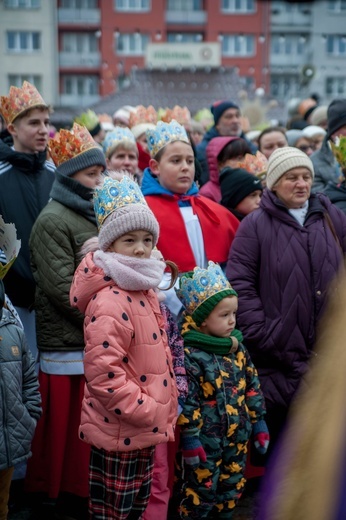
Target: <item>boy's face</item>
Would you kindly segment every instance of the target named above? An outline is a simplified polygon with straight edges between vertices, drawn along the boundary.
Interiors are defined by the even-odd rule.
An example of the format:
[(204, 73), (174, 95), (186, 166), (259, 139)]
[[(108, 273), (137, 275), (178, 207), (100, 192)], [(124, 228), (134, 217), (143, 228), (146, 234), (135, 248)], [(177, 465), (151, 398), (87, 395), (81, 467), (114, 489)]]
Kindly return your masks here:
[(8, 130), (13, 137), (15, 150), (22, 153), (32, 153), (45, 151), (48, 143), (49, 133), (49, 110), (47, 109), (34, 108), (25, 115), (12, 123), (8, 125)]
[(118, 148), (111, 156), (111, 157), (106, 159), (107, 168), (113, 170), (124, 170), (133, 175), (137, 172), (138, 168), (138, 158), (137, 149), (135, 150), (122, 148)]
[(103, 176), (104, 168), (102, 165), (93, 165), (78, 172), (72, 175), (71, 177), (87, 188), (94, 189), (101, 184), (103, 180)]
[(256, 190), (244, 198), (234, 209), (240, 213), (242, 215), (247, 215), (256, 209), (260, 208), (259, 207), (262, 194), (262, 190)]
[(236, 314), (238, 307), (238, 299), (234, 296), (224, 298), (218, 303), (210, 314), (202, 323), (200, 327), (201, 332), (211, 336), (223, 338), (228, 338), (235, 327), (236, 323)]
[(108, 250), (110, 252), (121, 254), (125, 256), (140, 258), (150, 258), (152, 250), (154, 246), (153, 239), (153, 235), (145, 230), (138, 230), (129, 232), (115, 240), (110, 246)]
[(174, 193), (181, 194), (185, 194), (191, 188), (194, 178), (195, 170), (193, 148), (188, 144), (181, 141), (177, 141), (166, 145), (159, 162), (152, 158), (149, 163), (152, 172), (156, 175), (161, 186), (166, 189)]

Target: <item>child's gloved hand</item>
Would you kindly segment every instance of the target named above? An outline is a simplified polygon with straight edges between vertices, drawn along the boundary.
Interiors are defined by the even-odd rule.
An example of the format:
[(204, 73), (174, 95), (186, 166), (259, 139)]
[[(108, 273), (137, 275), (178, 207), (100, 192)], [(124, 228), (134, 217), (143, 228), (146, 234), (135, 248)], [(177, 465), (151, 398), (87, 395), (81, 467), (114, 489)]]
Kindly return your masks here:
[(190, 466), (198, 466), (201, 461), (206, 463), (206, 454), (202, 445), (198, 437), (191, 435), (182, 435), (182, 454), (186, 464)]
[(254, 424), (253, 429), (254, 440), (254, 444), (258, 452), (263, 455), (267, 452), (268, 447), (270, 439), (269, 432), (265, 420), (260, 420)]

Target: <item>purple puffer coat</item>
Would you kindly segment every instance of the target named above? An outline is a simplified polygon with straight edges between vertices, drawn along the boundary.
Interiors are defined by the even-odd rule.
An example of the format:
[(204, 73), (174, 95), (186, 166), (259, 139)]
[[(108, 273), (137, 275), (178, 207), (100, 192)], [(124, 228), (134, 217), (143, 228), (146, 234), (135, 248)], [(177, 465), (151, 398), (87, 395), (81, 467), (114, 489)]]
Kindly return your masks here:
[[(304, 226), (300, 225), (274, 193), (265, 190), (262, 197), (260, 207), (242, 221), (233, 241), (227, 266), (227, 275), (239, 297), (238, 326), (244, 336), (244, 342), (259, 373), (263, 392), (267, 400), (275, 406), (287, 408), (305, 371), (315, 342), (317, 324), (325, 309), (328, 289), (332, 280), (341, 266), (343, 257), (341, 249), (346, 252), (346, 215), (336, 207), (323, 195), (311, 195), (308, 212)], [(339, 239), (338, 244), (324, 216), (327, 210)]]

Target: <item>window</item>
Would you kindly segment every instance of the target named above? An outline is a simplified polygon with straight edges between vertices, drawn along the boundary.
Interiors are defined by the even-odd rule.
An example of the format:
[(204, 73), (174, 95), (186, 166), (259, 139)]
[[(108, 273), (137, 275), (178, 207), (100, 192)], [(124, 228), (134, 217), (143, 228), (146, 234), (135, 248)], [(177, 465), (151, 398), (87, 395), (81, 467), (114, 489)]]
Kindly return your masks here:
[(13, 52), (30, 52), (37, 51), (41, 49), (41, 35), (39, 32), (19, 31), (7, 31), (7, 47), (8, 51)]
[(94, 33), (63, 33), (62, 38), (62, 51), (69, 53), (94, 53), (98, 51), (98, 42), (96, 37)]
[(222, 39), (222, 56), (253, 56), (255, 53), (255, 44), (253, 35), (224, 35)]
[(84, 96), (85, 95), (98, 95), (98, 87), (99, 79), (97, 75), (92, 76), (78, 75), (66, 75), (62, 77), (62, 86), (63, 94), (76, 95)]
[(286, 55), (297, 54), (301, 55), (305, 53), (306, 48), (308, 39), (307, 35), (273, 35), (271, 39), (271, 51), (273, 55)]
[(151, 9), (151, 0), (115, 0), (115, 10), (120, 11), (128, 12), (137, 11), (150, 11)]
[(202, 10), (202, 0), (168, 0), (167, 3), (167, 10), (170, 11), (198, 11)]
[(221, 0), (221, 11), (225, 13), (252, 13), (256, 11), (256, 4), (255, 0)]
[(329, 0), (328, 5), (328, 10), (334, 12), (338, 13), (343, 12), (343, 14), (346, 10), (346, 0)]
[(34, 85), (40, 92), (42, 89), (42, 78), (40, 75), (26, 74), (10, 74), (8, 77), (8, 82), (9, 88), (12, 86), (20, 87), (21, 88), (24, 81), (27, 81)]
[(346, 54), (346, 34), (345, 36), (337, 35), (328, 35), (327, 37), (326, 46), (326, 50), (327, 54), (335, 56), (345, 56)]
[(326, 80), (326, 94), (332, 96), (337, 96), (342, 95), (343, 97), (346, 93), (346, 79), (341, 77), (328, 77)]
[(116, 38), (116, 50), (117, 54), (122, 55), (126, 55), (139, 56), (144, 55), (145, 50), (149, 39), (148, 35), (144, 35), (139, 33), (135, 33), (131, 34), (119, 34)]
[(20, 8), (29, 9), (35, 9), (39, 8), (41, 3), (40, 0), (5, 0), (5, 7), (7, 8), (16, 9)]
[(301, 93), (299, 91), (300, 85), (298, 76), (292, 75), (288, 75), (282, 74), (278, 75), (272, 74), (271, 78), (270, 91), (271, 95), (276, 97), (280, 99), (284, 99), (288, 97), (292, 97), (297, 96)]
[(70, 9), (93, 9), (97, 8), (97, 0), (61, 0), (61, 8)]
[(203, 34), (201, 33), (176, 33), (170, 32), (172, 33), (167, 33), (167, 42), (172, 43), (196, 43), (203, 41)]

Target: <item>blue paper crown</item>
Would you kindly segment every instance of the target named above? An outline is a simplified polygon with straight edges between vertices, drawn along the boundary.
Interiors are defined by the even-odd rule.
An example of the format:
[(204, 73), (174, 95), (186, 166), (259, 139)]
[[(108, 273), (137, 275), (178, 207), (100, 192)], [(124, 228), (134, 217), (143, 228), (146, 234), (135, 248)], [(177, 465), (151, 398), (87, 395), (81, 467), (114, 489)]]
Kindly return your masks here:
[(105, 153), (106, 157), (109, 156), (110, 153), (119, 143), (124, 142), (130, 143), (136, 146), (136, 141), (134, 136), (130, 129), (126, 127), (115, 127), (112, 131), (108, 132), (102, 144), (104, 153)]
[(155, 157), (160, 150), (165, 146), (170, 143), (177, 141), (182, 141), (188, 144), (190, 144), (185, 128), (173, 119), (170, 123), (166, 123), (162, 121), (159, 121), (154, 129), (150, 129), (146, 131), (148, 149), (151, 157)]
[(184, 306), (188, 314), (192, 314), (197, 310), (200, 305), (213, 296), (221, 292), (226, 291), (231, 295), (238, 296), (225, 276), (219, 264), (209, 261), (207, 270), (196, 266), (192, 272), (183, 274), (180, 279), (179, 289), (176, 289), (176, 294)]
[(94, 209), (98, 226), (99, 227), (103, 224), (104, 220), (114, 211), (122, 207), (132, 204), (142, 204), (148, 206), (137, 183), (129, 178), (129, 177), (125, 175), (121, 180), (116, 180), (109, 177), (106, 177), (101, 188), (96, 188), (94, 194)]

